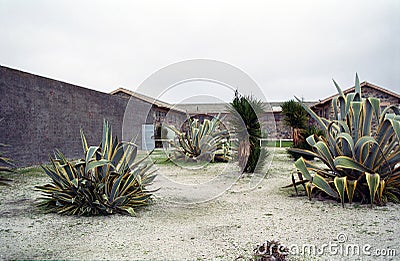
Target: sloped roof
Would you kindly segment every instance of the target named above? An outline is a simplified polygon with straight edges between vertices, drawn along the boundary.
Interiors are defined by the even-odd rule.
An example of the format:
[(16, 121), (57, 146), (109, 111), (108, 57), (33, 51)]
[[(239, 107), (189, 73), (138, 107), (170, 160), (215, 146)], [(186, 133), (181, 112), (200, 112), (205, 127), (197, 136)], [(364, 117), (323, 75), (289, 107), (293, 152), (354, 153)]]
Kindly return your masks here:
[[(396, 93), (379, 86), (373, 84), (366, 81), (365, 81), (361, 83), (360, 84), (361, 88), (364, 87), (369, 87), (379, 91), (400, 99), (400, 94), (398, 94)], [(312, 105), (312, 107), (313, 107), (324, 104), (331, 101), (332, 99), (338, 95), (339, 94), (334, 94)], [(355, 86), (353, 86), (343, 91), (344, 94), (347, 94), (355, 91)]]
[[(195, 103), (193, 104), (177, 104), (176, 107), (182, 110), (186, 111), (191, 114), (198, 113), (212, 114), (223, 113), (228, 113), (228, 111), (226, 107), (228, 103)], [(281, 105), (285, 102), (269, 102), (264, 104), (267, 112), (273, 111), (274, 112), (279, 112), (282, 110)], [(316, 103), (314, 102), (316, 101), (307, 101), (303, 103), (305, 103), (310, 106)]]
[[(170, 109), (184, 113), (195, 114), (197, 113), (208, 114), (229, 113), (226, 107), (228, 103), (199, 103), (183, 104), (179, 104), (173, 105), (156, 99), (146, 95), (123, 88), (119, 88), (109, 93), (112, 95), (117, 95), (119, 92), (128, 96), (132, 96), (144, 101), (155, 105), (159, 107)], [(281, 112), (281, 106), (283, 102), (274, 102), (269, 102), (264, 104), (267, 112), (272, 110), (274, 112)], [(305, 101), (305, 103), (310, 106), (316, 103), (314, 101)]]
[(194, 103), (192, 104), (177, 104), (176, 107), (182, 110), (186, 111), (190, 114), (199, 113), (209, 114), (210, 113), (214, 114), (215, 113), (228, 113), (225, 103)]
[(124, 88), (119, 88), (109, 93), (112, 95), (117, 95), (118, 93), (122, 93), (128, 95), (128, 96), (132, 96), (136, 98), (144, 101), (148, 103), (156, 105), (158, 107), (164, 108), (168, 109), (173, 110), (184, 113), (185, 111), (176, 106), (170, 104), (156, 99), (138, 92), (134, 92)]

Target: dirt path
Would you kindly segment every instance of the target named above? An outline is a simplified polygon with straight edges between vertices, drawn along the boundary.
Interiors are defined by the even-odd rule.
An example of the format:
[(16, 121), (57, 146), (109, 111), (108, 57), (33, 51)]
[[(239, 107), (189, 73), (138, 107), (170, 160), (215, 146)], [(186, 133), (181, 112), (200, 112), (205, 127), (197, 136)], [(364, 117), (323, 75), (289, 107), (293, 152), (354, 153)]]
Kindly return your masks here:
[[(138, 211), (138, 217), (117, 215), (102, 217), (73, 217), (38, 213), (33, 203), (38, 194), (31, 189), (34, 185), (46, 183), (48, 179), (41, 174), (19, 175), (13, 187), (2, 187), (0, 199), (0, 258), (5, 259), (90, 259), (109, 259), (116, 260), (127, 259), (154, 260), (211, 259), (232, 260), (240, 257), (244, 260), (249, 259), (257, 243), (273, 239), (278, 240), (290, 247), (292, 260), (360, 260), (398, 260), (400, 255), (400, 206), (391, 204), (371, 209), (367, 206), (347, 205), (344, 209), (335, 202), (310, 201), (304, 197), (292, 197), (293, 190), (280, 188), (290, 182), (290, 175), (294, 170), (292, 162), (286, 156), (284, 150), (278, 150), (266, 178), (253, 191), (242, 191), (250, 178), (240, 179), (236, 185), (221, 196), (207, 202), (192, 205), (171, 203), (174, 194), (173, 188), (167, 188), (164, 193), (158, 193), (153, 205)], [(170, 165), (160, 165), (159, 167), (165, 177), (194, 182), (210, 179), (219, 168), (224, 168), (224, 164), (217, 164), (203, 171), (199, 171), (195, 177), (185, 176), (185, 172)], [(322, 255), (294, 255), (297, 247), (300, 254), (305, 245), (307, 252), (314, 251), (313, 247), (324, 250)], [(395, 249), (397, 257), (380, 257), (374, 256), (377, 250), (383, 250), (392, 255)], [(349, 255), (359, 249), (362, 255)], [(163, 185), (161, 178), (156, 185)], [(346, 249), (350, 251), (346, 257)]]

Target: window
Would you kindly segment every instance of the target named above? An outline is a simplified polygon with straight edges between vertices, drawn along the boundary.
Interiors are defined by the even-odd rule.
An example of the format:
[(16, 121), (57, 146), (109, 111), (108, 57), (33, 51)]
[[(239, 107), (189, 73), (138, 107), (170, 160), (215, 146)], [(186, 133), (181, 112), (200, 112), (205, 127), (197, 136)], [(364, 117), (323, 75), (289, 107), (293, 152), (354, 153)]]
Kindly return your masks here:
[(330, 117), (330, 111), (329, 107), (327, 108), (325, 108), (324, 113), (325, 118), (329, 119)]

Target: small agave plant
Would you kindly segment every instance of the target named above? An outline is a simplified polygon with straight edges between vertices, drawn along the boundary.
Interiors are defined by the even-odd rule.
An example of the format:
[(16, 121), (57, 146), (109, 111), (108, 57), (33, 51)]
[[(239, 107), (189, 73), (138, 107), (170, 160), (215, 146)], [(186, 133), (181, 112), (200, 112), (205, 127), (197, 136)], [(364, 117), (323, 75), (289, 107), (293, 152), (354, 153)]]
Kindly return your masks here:
[[(13, 167), (15, 167), (11, 159), (6, 156), (4, 156), (4, 152), (0, 151), (0, 173), (8, 173), (13, 172), (12, 166)], [(8, 183), (12, 181), (13, 180), (0, 176), (0, 185), (4, 185), (9, 186), (10, 184)], [(0, 143), (0, 147), (1, 149), (7, 147), (8, 145)], [(1, 120), (0, 118), (0, 122), (4, 119), (2, 118)]]
[(354, 199), (363, 203), (367, 202), (381, 204), (390, 201), (400, 203), (400, 112), (397, 106), (389, 106), (381, 112), (380, 100), (376, 98), (362, 98), (359, 80), (356, 74), (355, 87), (355, 92), (345, 95), (334, 80), (339, 95), (333, 99), (334, 120), (318, 117), (308, 106), (302, 105), (325, 133), (325, 137), (314, 135), (309, 136), (306, 140), (311, 147), (311, 150), (292, 149), (292, 151), (320, 159), (324, 164), (323, 168), (301, 157), (294, 163), (298, 170), (299, 181), (292, 175), (292, 186), (303, 184), (310, 200), (314, 189), (322, 191), (332, 197), (339, 199), (344, 207), (346, 197), (351, 204)]
[[(12, 162), (11, 163), (11, 159), (5, 156), (4, 156), (2, 152), (0, 152), (0, 173), (13, 172), (13, 171), (12, 167), (14, 166)], [(12, 181), (13, 180), (0, 176), (0, 185), (11, 185), (8, 183)], [(8, 145), (2, 144), (0, 144), (0, 148), (5, 147)]]
[(154, 171), (150, 171), (152, 164), (145, 164), (146, 157), (136, 162), (137, 147), (130, 143), (120, 143), (116, 136), (113, 140), (111, 127), (108, 122), (104, 120), (102, 141), (99, 146), (88, 146), (85, 136), (81, 129), (81, 138), (85, 157), (76, 161), (68, 161), (60, 151), (55, 151), (55, 158), (50, 158), (52, 167), (41, 166), (53, 182), (43, 186), (39, 186), (35, 188), (43, 194), (39, 206), (44, 208), (47, 212), (54, 212), (71, 215), (100, 215), (118, 213), (134, 215), (134, 208), (149, 204), (153, 193), (145, 188), (151, 184), (155, 177)]
[(198, 119), (192, 119), (188, 114), (187, 116), (188, 127), (187, 131), (180, 131), (173, 126), (167, 126), (177, 135), (177, 140), (171, 142), (171, 146), (176, 150), (175, 158), (179, 159), (182, 158), (193, 161), (228, 161), (233, 158), (231, 156), (231, 151), (228, 140), (229, 132), (225, 129), (220, 129), (221, 122), (220, 115), (211, 119), (205, 119), (202, 124)]

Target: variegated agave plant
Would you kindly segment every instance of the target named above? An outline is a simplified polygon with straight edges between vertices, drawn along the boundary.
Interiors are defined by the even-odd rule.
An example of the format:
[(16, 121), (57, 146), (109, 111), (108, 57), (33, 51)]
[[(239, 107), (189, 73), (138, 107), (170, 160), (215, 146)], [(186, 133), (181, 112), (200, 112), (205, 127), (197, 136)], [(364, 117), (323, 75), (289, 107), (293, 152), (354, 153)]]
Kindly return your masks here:
[(195, 161), (227, 161), (231, 159), (231, 149), (228, 142), (229, 132), (225, 129), (220, 129), (221, 122), (220, 115), (211, 119), (205, 119), (202, 124), (198, 119), (193, 119), (188, 115), (187, 117), (188, 127), (186, 131), (180, 131), (173, 126), (167, 126), (177, 135), (177, 140), (170, 143), (176, 150), (175, 158), (183, 158)]
[[(14, 166), (14, 165), (10, 158), (7, 157), (3, 155), (3, 151), (0, 151), (0, 173), (13, 172), (12, 166), (13, 168)], [(9, 186), (10, 184), (8, 183), (12, 181), (13, 180), (0, 176), (0, 185), (5, 185)], [(8, 146), (8, 145), (0, 143), (0, 149), (1, 149)], [(4, 120), (2, 119), (4, 118), (0, 119), (0, 122)]]
[(39, 207), (43, 207), (49, 212), (56, 212), (61, 214), (76, 215), (92, 215), (120, 213), (134, 215), (134, 209), (139, 206), (145, 205), (149, 203), (151, 199), (152, 191), (147, 190), (146, 187), (151, 184), (155, 177), (154, 171), (149, 171), (153, 164), (145, 164), (146, 157), (139, 161), (135, 161), (137, 154), (137, 147), (130, 143), (123, 143), (119, 142), (116, 136), (113, 140), (111, 127), (107, 121), (104, 121), (102, 141), (100, 146), (88, 146), (85, 136), (81, 129), (81, 137), (85, 158), (72, 162), (67, 160), (63, 154), (59, 151), (55, 151), (55, 158), (50, 158), (53, 167), (42, 166), (44, 170), (53, 181), (49, 184), (35, 187), (43, 194)]
[(355, 86), (355, 92), (345, 95), (334, 80), (339, 95), (333, 99), (334, 119), (330, 120), (319, 117), (307, 106), (302, 105), (325, 132), (325, 137), (315, 135), (309, 136), (306, 140), (311, 146), (313, 150), (305, 150), (293, 149), (293, 151), (318, 158), (326, 165), (321, 167), (303, 158), (298, 159), (295, 164), (299, 172), (299, 182), (292, 176), (292, 187), (303, 183), (310, 199), (314, 188), (318, 189), (333, 197), (341, 200), (343, 207), (346, 195), (350, 204), (353, 200), (380, 204), (390, 201), (400, 202), (400, 116), (399, 108), (395, 106), (389, 106), (382, 111), (380, 107), (380, 100), (376, 98), (362, 98), (358, 75), (356, 75)]
[[(13, 170), (12, 168), (14, 165), (9, 158), (3, 155), (3, 152), (0, 151), (0, 174), (2, 173), (9, 172), (13, 172)], [(11, 185), (8, 183), (12, 181), (13, 180), (0, 176), (0, 185)], [(0, 148), (5, 147), (8, 145), (2, 144), (0, 144)]]

